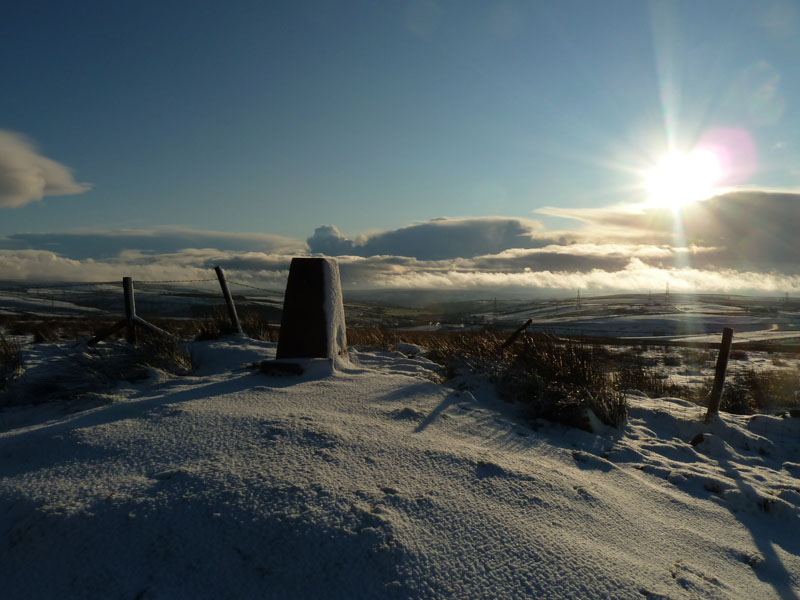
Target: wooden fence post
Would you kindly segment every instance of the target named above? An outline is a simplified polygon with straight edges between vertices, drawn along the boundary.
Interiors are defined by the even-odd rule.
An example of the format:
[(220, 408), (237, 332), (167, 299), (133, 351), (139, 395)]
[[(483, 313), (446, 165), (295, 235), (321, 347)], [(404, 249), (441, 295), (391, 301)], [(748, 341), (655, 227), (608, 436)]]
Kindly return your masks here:
[(127, 325), (127, 341), (132, 344), (136, 344), (136, 333), (134, 323), (134, 318), (136, 314), (133, 283), (132, 277), (123, 277), (123, 284), (125, 308), (125, 317)]
[(137, 340), (136, 329), (137, 325), (145, 328), (159, 335), (165, 336), (176, 341), (178, 340), (173, 335), (148, 322), (136, 315), (133, 281), (131, 277), (123, 277), (122, 281), (123, 285), (125, 309), (125, 318), (100, 332), (91, 339), (87, 345), (91, 347), (124, 328), (127, 330), (126, 338), (129, 343), (136, 344)]
[(716, 366), (714, 382), (709, 399), (708, 410), (705, 418), (705, 422), (709, 422), (718, 415), (721, 398), (726, 375), (727, 366), (732, 342), (733, 333), (733, 329), (727, 327), (723, 329), (722, 340)]
[(231, 323), (238, 334), (243, 335), (243, 330), (238, 317), (232, 295), (228, 287), (223, 270), (220, 266), (216, 266), (215, 271), (217, 275), (227, 307), (229, 316)]

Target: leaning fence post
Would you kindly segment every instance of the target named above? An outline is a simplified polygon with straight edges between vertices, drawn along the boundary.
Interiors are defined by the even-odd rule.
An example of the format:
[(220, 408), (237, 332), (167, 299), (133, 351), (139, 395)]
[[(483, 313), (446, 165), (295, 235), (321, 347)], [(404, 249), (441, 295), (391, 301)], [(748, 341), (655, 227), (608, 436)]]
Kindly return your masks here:
[(136, 344), (136, 335), (134, 323), (134, 318), (136, 314), (133, 283), (132, 277), (123, 277), (123, 284), (125, 307), (125, 316), (127, 327), (127, 341), (132, 344)]
[(716, 366), (714, 382), (709, 399), (708, 410), (705, 419), (707, 423), (714, 417), (718, 415), (722, 392), (725, 380), (728, 360), (732, 343), (733, 329), (727, 327), (723, 329), (722, 340)]
[(238, 334), (244, 334), (238, 317), (233, 299), (227, 284), (223, 270), (220, 266), (216, 266), (215, 271), (217, 275), (227, 307), (231, 323)]
[(528, 327), (532, 324), (532, 319), (528, 319), (525, 323), (512, 333), (512, 335), (503, 343), (497, 347), (497, 352), (501, 353), (507, 348), (512, 345), (521, 334), (525, 332)]

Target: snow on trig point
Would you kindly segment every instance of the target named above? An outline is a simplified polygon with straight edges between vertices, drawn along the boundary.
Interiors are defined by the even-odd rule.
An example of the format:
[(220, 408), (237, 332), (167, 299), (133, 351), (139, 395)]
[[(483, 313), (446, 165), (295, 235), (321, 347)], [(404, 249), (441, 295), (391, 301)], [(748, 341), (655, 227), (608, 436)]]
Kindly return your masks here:
[(293, 258), (286, 288), (276, 358), (334, 358), (347, 355), (345, 320), (338, 264), (333, 258)]

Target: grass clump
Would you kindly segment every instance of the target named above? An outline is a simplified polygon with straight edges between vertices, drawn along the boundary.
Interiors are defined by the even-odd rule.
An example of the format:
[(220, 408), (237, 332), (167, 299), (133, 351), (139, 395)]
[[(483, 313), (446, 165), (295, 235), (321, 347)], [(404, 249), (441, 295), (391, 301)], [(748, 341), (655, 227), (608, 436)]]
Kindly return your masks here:
[(699, 369), (704, 367), (715, 360), (715, 353), (710, 350), (697, 348), (683, 348), (681, 351), (681, 355), (686, 365), (693, 368)]
[[(770, 369), (764, 370), (749, 369), (735, 374), (725, 382), (720, 403), (720, 410), (728, 413), (744, 415), (797, 406), (800, 402), (798, 395), (800, 388), (800, 373), (796, 370)], [(696, 391), (696, 399), (698, 403), (707, 406), (712, 384), (710, 379)]]
[(240, 317), (240, 321), (244, 334), (251, 339), (272, 342), (277, 342), (280, 328), (272, 324), (266, 319), (256, 312), (246, 311)]
[[(225, 307), (220, 306), (210, 310), (204, 319), (193, 321), (193, 330), (189, 336), (196, 341), (216, 340), (236, 333), (236, 329), (230, 321), (230, 317)], [(255, 340), (277, 342), (279, 327), (273, 325), (256, 311), (246, 311), (239, 315), (239, 321), (244, 335)]]
[(674, 391), (674, 387), (670, 384), (668, 379), (663, 376), (656, 370), (648, 367), (640, 363), (623, 363), (616, 372), (613, 377), (616, 387), (622, 390), (635, 390), (646, 394), (652, 397), (662, 397), (668, 395)]
[(798, 401), (797, 394), (800, 389), (800, 374), (796, 370), (792, 371), (777, 369), (758, 370), (749, 369), (735, 375), (732, 382), (731, 389), (743, 389), (752, 399), (752, 404), (756, 410), (763, 410), (797, 405)]
[(528, 405), (530, 417), (542, 418), (590, 431), (592, 427), (586, 411), (590, 409), (600, 421), (610, 426), (621, 427), (627, 416), (627, 405), (624, 395), (609, 376), (607, 366), (610, 359), (609, 353), (601, 347), (563, 339), (548, 334), (524, 335), (511, 350), (511, 359), (501, 374), (498, 387), (503, 395)]
[(155, 376), (173, 375), (177, 376), (188, 375), (193, 369), (194, 361), (192, 355), (172, 337), (141, 332), (137, 347), (121, 341), (107, 342), (91, 348), (85, 346), (72, 348), (46, 362), (29, 368), (22, 377), (18, 378), (5, 388), (0, 398), (0, 407), (31, 405), (59, 402), (73, 410), (83, 410), (109, 401), (108, 393), (124, 381), (135, 382)]
[(402, 341), (399, 333), (395, 331), (374, 327), (376, 328), (351, 329), (347, 329), (346, 336), (349, 345), (376, 348), (382, 350), (391, 350), (398, 342)]
[(141, 344), (130, 350), (130, 364), (134, 367), (151, 367), (173, 375), (184, 376), (190, 374), (194, 367), (194, 357), (176, 338), (159, 335), (149, 334), (141, 337)]
[(23, 362), (21, 348), (19, 344), (14, 340), (7, 338), (1, 330), (0, 332), (0, 389), (4, 389), (8, 383), (20, 376), (23, 371)]

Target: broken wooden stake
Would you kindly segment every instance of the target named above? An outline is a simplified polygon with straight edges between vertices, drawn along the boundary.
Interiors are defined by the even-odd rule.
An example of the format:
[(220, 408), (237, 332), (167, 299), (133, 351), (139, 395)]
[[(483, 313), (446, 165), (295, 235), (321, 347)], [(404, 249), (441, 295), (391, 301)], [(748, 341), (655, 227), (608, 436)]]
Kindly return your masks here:
[(500, 353), (513, 344), (517, 339), (532, 323), (532, 319), (528, 319), (525, 323), (512, 333), (510, 337), (502, 344), (498, 347), (497, 351)]
[(122, 281), (124, 294), (125, 318), (99, 333), (88, 342), (87, 346), (93, 346), (115, 333), (123, 328), (127, 328), (126, 338), (129, 343), (136, 344), (136, 326), (144, 327), (154, 333), (175, 339), (173, 335), (148, 322), (136, 315), (133, 281), (131, 277), (123, 277)]

